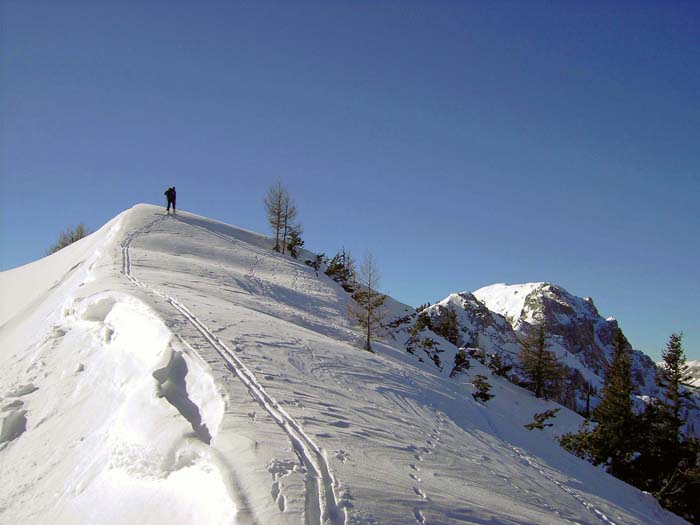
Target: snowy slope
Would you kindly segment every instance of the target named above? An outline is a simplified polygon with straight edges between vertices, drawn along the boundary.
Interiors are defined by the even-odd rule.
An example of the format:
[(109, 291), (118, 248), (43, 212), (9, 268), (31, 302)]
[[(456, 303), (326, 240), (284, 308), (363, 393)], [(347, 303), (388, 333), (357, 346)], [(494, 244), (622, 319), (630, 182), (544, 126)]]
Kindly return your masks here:
[[(576, 428), (581, 418), (563, 409), (554, 428), (533, 434), (522, 427), (535, 414), (551, 406), (506, 381), (489, 376), (496, 397), (484, 405), (473, 400), (470, 377), (489, 372), (477, 363), (457, 380), (408, 354), (392, 337), (374, 345), (377, 355), (361, 351), (362, 336), (347, 318), (348, 295), (337, 284), (300, 262), (273, 252), (268, 238), (193, 215), (164, 216), (162, 208), (140, 204), (120, 215), (91, 236), (37, 263), (0, 274), (0, 416), (3, 420), (0, 459), (0, 523), (75, 523), (402, 524), (419, 523), (442, 524), (672, 524), (685, 522), (661, 509), (654, 499), (559, 449), (553, 435)], [(392, 315), (408, 313), (409, 308), (391, 301)]]

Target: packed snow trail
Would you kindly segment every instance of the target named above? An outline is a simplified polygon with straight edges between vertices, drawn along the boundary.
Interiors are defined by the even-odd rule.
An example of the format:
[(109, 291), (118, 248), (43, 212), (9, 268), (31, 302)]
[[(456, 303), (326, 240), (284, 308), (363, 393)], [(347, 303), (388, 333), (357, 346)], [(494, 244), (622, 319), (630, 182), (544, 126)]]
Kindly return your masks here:
[[(305, 519), (308, 525), (344, 525), (346, 521), (345, 511), (339, 507), (335, 490), (338, 485), (332, 474), (324, 453), (318, 446), (303, 430), (300, 424), (282, 408), (276, 400), (266, 392), (255, 376), (231, 349), (183, 304), (171, 296), (149, 285), (132, 274), (130, 250), (131, 243), (139, 236), (148, 234), (153, 228), (169, 217), (163, 215), (141, 228), (135, 230), (127, 236), (122, 245), (122, 273), (135, 285), (165, 300), (191, 323), (226, 363), (228, 368), (234, 373), (245, 386), (252, 397), (261, 405), (288, 436), (297, 455), (307, 470)], [(206, 232), (203, 228), (196, 227)]]

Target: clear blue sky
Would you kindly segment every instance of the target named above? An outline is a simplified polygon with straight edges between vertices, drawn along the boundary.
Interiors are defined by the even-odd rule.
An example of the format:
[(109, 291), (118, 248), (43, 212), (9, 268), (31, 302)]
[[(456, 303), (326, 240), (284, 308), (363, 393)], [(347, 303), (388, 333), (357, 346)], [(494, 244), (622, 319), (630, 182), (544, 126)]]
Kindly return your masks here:
[(578, 295), (592, 295), (602, 315), (617, 317), (633, 345), (657, 358), (671, 332), (684, 330), (687, 357), (700, 360), (700, 2), (476, 2), (352, 1), (286, 2), (141, 2), (0, 0), (0, 268), (7, 269), (39, 258), (66, 225), (84, 221), (92, 230), (137, 202), (163, 203), (165, 187), (176, 185), (180, 208), (254, 230), (267, 231), (262, 201), (265, 189), (279, 178), (297, 200), (308, 249), (330, 253), (343, 245), (359, 257), (369, 247), (379, 259), (385, 291), (413, 306), (497, 282), (551, 281)]

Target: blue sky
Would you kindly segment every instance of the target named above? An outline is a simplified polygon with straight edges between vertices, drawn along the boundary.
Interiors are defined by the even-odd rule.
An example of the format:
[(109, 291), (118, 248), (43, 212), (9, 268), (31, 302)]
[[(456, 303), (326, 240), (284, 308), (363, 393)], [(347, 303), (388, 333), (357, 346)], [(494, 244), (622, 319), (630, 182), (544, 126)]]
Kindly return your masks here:
[(164, 189), (175, 184), (180, 208), (258, 231), (267, 231), (262, 203), (265, 189), (279, 178), (297, 201), (308, 249), (330, 253), (343, 246), (360, 257), (367, 248), (375, 251), (386, 292), (413, 306), (497, 282), (550, 281), (577, 295), (592, 295), (602, 315), (617, 317), (633, 345), (657, 358), (672, 331), (684, 331), (687, 357), (700, 359), (700, 211), (700, 5), (696, 2), (415, 2), (406, 0), (374, 2), (32, 2), (1, 0), (0, 5), (0, 268), (7, 269), (39, 258), (66, 225), (84, 222), (93, 230), (136, 202), (162, 203)]

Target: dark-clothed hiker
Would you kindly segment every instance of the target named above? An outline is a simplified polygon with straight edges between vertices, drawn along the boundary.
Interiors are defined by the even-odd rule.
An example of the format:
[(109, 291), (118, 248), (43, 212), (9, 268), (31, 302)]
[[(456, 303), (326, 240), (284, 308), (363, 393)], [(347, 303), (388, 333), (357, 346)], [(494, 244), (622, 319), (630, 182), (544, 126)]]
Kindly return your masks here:
[(165, 195), (167, 199), (167, 206), (166, 213), (169, 213), (170, 207), (172, 204), (173, 212), (174, 214), (176, 210), (176, 191), (174, 186), (165, 191)]

